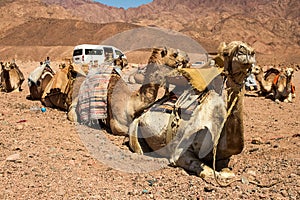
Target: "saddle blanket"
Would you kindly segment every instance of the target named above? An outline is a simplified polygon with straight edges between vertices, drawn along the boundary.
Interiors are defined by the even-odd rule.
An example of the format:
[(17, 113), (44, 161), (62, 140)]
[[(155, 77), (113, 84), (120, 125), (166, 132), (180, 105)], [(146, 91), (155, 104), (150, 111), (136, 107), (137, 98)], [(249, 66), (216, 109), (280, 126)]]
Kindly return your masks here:
[(45, 65), (37, 67), (34, 71), (31, 72), (28, 78), (28, 80), (34, 83), (35, 84), (37, 84), (38, 79), (40, 78), (45, 68)]
[(78, 98), (77, 111), (79, 118), (82, 123), (86, 123), (90, 122), (94, 120), (103, 119), (107, 119), (107, 98), (108, 86), (111, 75), (114, 66), (106, 64), (108, 65), (101, 65), (95, 68), (90, 69), (84, 81), (81, 85), (79, 91)]

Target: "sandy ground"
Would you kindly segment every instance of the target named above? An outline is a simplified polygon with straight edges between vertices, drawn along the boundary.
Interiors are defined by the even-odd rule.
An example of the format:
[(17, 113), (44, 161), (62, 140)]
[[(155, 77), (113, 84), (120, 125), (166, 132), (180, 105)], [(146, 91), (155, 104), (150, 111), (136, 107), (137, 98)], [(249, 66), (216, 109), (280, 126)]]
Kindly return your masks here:
[[(25, 99), (29, 92), (27, 82), (24, 82), (23, 91), (18, 93), (0, 93), (0, 199), (296, 199), (300, 199), (300, 159), (299, 155), (300, 121), (300, 98), (298, 93), (294, 103), (276, 103), (268, 99), (254, 95), (246, 96), (244, 109), (245, 121), (245, 147), (242, 153), (231, 158), (230, 166), (236, 174), (240, 181), (236, 182), (225, 188), (219, 187), (213, 178), (202, 179), (194, 175), (190, 175), (182, 169), (166, 166), (161, 169), (144, 173), (131, 173), (119, 171), (95, 158), (87, 149), (78, 131), (78, 127), (67, 120), (64, 112), (55, 109), (47, 108), (47, 112), (33, 111), (32, 107), (41, 106), (40, 101), (32, 101)], [(105, 137), (117, 144), (117, 148), (130, 153), (126, 145), (122, 145), (125, 137), (115, 136), (99, 131), (100, 135)], [(18, 63), (26, 77), (39, 63)], [(249, 183), (249, 179), (265, 184), (278, 183), (270, 187), (262, 187)], [(296, 72), (294, 79), (296, 89), (300, 88), (300, 72)]]

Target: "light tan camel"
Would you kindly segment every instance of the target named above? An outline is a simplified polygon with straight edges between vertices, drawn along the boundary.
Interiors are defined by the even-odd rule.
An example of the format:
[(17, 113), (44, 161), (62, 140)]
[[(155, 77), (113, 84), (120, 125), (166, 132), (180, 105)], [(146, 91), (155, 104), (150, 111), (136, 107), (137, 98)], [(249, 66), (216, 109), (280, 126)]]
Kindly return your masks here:
[(1, 79), (1, 90), (5, 92), (12, 92), (21, 91), (21, 86), (24, 81), (24, 76), (15, 62), (4, 62), (6, 63), (1, 62), (1, 68), (2, 70), (0, 75)]
[(263, 71), (263, 70), (260, 66), (256, 65), (252, 67), (252, 72), (256, 77), (257, 81), (259, 82), (261, 95), (272, 98), (273, 100), (277, 102), (277, 103), (281, 101), (288, 102), (292, 102), (292, 98), (296, 97), (295, 90), (295, 86), (291, 83), (294, 70), (292, 67), (282, 67), (281, 69), (273, 68), (275, 67), (270, 68), (264, 72)]
[(47, 65), (42, 65), (38, 67), (35, 70), (30, 73), (28, 80), (28, 84), (30, 93), (28, 97), (26, 98), (33, 100), (41, 100), (41, 98), (47, 86), (55, 74), (55, 72)]
[(275, 102), (279, 103), (281, 101), (288, 102), (292, 102), (293, 97), (295, 97), (295, 87), (292, 83), (292, 79), (294, 71), (294, 69), (290, 67), (283, 67), (280, 72), (275, 78), (273, 82), (272, 89), (273, 89), (274, 97)]
[(264, 72), (261, 66), (257, 65), (254, 65), (252, 68), (252, 72), (255, 76), (257, 81), (258, 81), (260, 88), (260, 94), (264, 96), (268, 96), (273, 97), (273, 84), (274, 80), (276, 77), (280, 72), (278, 69), (274, 68), (273, 67)]
[(184, 68), (190, 66), (189, 59), (186, 53), (177, 49), (167, 48), (154, 48), (148, 62), (146, 69), (144, 81), (141, 87), (137, 91), (133, 92), (129, 89), (126, 83), (119, 74), (116, 73), (111, 76), (108, 88), (108, 96), (107, 100), (108, 104), (108, 116), (107, 123), (110, 128), (112, 133), (118, 135), (128, 135), (128, 127), (134, 118), (139, 115), (156, 100), (158, 93), (159, 88), (160, 88), (165, 80), (165, 75), (175, 68)]
[(59, 68), (61, 69), (56, 73), (47, 86), (44, 91), (41, 98), (41, 102), (46, 106), (49, 107), (58, 108), (62, 110), (67, 111), (72, 102), (73, 86), (74, 80), (75, 80), (77, 76), (85, 76), (85, 74), (79, 65), (75, 65), (70, 62), (68, 64), (64, 63), (60, 64)]
[[(202, 176), (212, 175), (212, 169), (207, 166), (212, 166), (214, 145), (216, 148), (216, 158), (217, 170), (224, 170), (219, 175), (227, 177), (233, 174), (226, 171), (230, 157), (240, 153), (244, 146), (243, 109), (244, 85), (244, 80), (252, 65), (255, 61), (255, 53), (253, 49), (245, 43), (238, 41), (233, 41), (227, 45), (223, 43), (218, 58), (222, 58), (223, 62), (220, 66), (224, 66), (223, 72), (224, 80), (222, 75), (217, 76), (208, 84), (206, 88), (203, 88), (203, 79), (199, 78), (200, 86), (201, 90), (197, 89), (197, 92), (189, 94), (185, 92), (179, 98), (175, 104), (175, 109), (168, 113), (161, 110), (151, 111), (152, 108), (159, 105), (155, 105), (149, 110), (134, 120), (129, 129), (130, 145), (133, 151), (142, 154), (145, 148), (141, 144), (138, 139), (140, 136), (156, 154), (169, 158), (171, 163)], [(195, 90), (197, 80), (188, 80)], [(191, 104), (185, 102), (181, 99), (193, 99)], [(174, 112), (179, 109), (181, 112)], [(218, 87), (224, 83), (223, 87)], [(187, 108), (183, 108), (184, 103)], [(171, 103), (169, 99), (168, 103)]]

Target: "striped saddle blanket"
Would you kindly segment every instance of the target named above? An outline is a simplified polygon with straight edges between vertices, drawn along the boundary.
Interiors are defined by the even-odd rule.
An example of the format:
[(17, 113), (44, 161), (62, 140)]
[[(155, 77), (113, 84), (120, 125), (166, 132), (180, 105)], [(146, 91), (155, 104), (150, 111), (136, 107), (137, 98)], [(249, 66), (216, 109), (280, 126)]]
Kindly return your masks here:
[(108, 86), (111, 75), (113, 67), (110, 63), (105, 65), (101, 65), (95, 68), (90, 69), (88, 74), (85, 80), (81, 85), (79, 90), (78, 97), (77, 112), (81, 123), (88, 123), (94, 120), (105, 119), (107, 118), (107, 98)]

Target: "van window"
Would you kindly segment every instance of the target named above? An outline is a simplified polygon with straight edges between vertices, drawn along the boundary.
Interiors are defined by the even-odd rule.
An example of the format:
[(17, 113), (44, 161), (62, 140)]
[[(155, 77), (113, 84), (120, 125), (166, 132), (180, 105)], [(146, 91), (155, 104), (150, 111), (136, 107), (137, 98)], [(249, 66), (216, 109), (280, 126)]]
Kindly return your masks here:
[(76, 49), (78, 50), (74, 50), (73, 55), (73, 56), (77, 56), (82, 55), (82, 49)]
[(108, 61), (112, 59), (113, 59), (113, 49), (108, 47), (103, 47), (104, 51), (105, 57), (104, 61)]
[(124, 55), (123, 54), (121, 51), (117, 50), (115, 50), (115, 54), (117, 55), (118, 58), (120, 55)]
[(85, 49), (85, 55), (102, 55), (103, 53), (103, 51), (99, 49)]
[(106, 47), (102, 48), (104, 49), (104, 53), (106, 54), (109, 53), (113, 53), (113, 49), (108, 47)]

